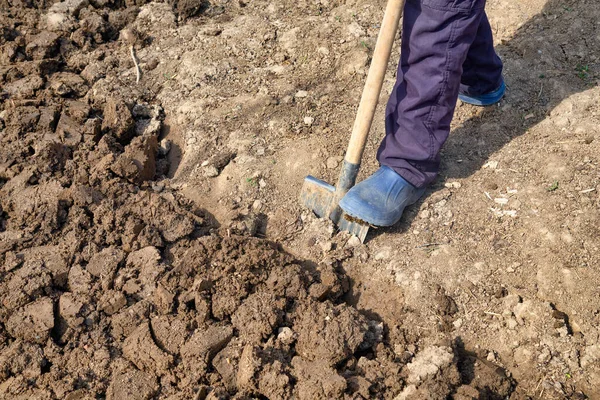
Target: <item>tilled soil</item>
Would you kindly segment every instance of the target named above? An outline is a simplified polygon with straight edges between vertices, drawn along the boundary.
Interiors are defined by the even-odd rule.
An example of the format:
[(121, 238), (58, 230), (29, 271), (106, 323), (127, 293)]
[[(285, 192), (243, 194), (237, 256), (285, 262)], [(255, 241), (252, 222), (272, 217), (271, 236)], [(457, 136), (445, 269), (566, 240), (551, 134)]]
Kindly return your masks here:
[[(2, 17), (8, 22), (2, 36), (3, 124), (1, 166), (1, 219), (2, 251), (0, 331), (0, 394), (1, 398), (132, 399), (171, 398), (267, 398), (278, 399), (391, 398), (402, 392), (437, 397), (490, 393), (500, 398), (510, 394), (515, 384), (502, 373), (484, 364), (476, 368), (492, 378), (464, 385), (458, 366), (465, 359), (449, 341), (428, 347), (414, 360), (408, 348), (415, 347), (409, 337), (390, 347), (383, 321), (371, 319), (343, 300), (351, 285), (335, 259), (317, 265), (299, 261), (269, 241), (239, 235), (254, 230), (242, 222), (238, 229), (215, 230), (208, 216), (153, 179), (168, 172), (167, 150), (158, 144), (164, 114), (148, 92), (128, 96), (126, 91), (89, 89), (106, 71), (96, 60), (108, 66), (119, 62), (103, 49), (118, 37), (119, 31), (138, 8), (70, 1), (52, 5), (47, 13), (43, 4), (11, 5)], [(173, 6), (184, 18), (201, 7), (182, 2)], [(435, 376), (435, 385), (423, 384)]]
[[(192, 171), (202, 170), (204, 180), (216, 177), (233, 161), (244, 164), (235, 149), (271, 155), (272, 150), (238, 132), (229, 136), (230, 150), (224, 151), (218, 129), (196, 115), (207, 105), (232, 129), (242, 108), (228, 103), (220, 110), (217, 98), (192, 107), (174, 102), (194, 90), (212, 90), (210, 80), (228, 79), (251, 64), (232, 66), (228, 60), (199, 71), (191, 67), (182, 85), (168, 70), (175, 59), (182, 65), (199, 59), (173, 55), (154, 46), (159, 28), (169, 32), (166, 41), (178, 26), (182, 36), (199, 30), (204, 37), (215, 38), (246, 3), (187, 1), (160, 3), (71, 0), (55, 3), (0, 0), (0, 81), (2, 85), (0, 121), (0, 261), (0, 399), (219, 399), (236, 398), (300, 399), (527, 398), (531, 382), (519, 382), (486, 347), (468, 347), (451, 330), (461, 328), (463, 310), (441, 284), (418, 286), (406, 276), (396, 276), (403, 289), (356, 273), (356, 267), (370, 259), (365, 249), (342, 235), (332, 238), (332, 226), (305, 215), (279, 227), (277, 238), (289, 246), (296, 244), (281, 232), (304, 230), (309, 241), (297, 252), (327, 254), (316, 262), (284, 252), (281, 244), (265, 239), (265, 216), (255, 201), (252, 213), (242, 209), (244, 191), (227, 197), (223, 203), (232, 211), (225, 224), (181, 194), (165, 177), (174, 175), (186, 143), (205, 157), (211, 148), (215, 155)], [(537, 325), (568, 346), (580, 340), (567, 315), (553, 305), (526, 301), (500, 287), (490, 295), (514, 317), (515, 327), (545, 314), (553, 317)], [(340, 76), (351, 81), (355, 75), (364, 75), (370, 41), (344, 55)], [(272, 51), (274, 60), (287, 68), (299, 30), (278, 37), (287, 53)], [(130, 44), (145, 57), (140, 62), (144, 76), (163, 77), (136, 85)], [(240, 93), (240, 98), (256, 109), (280, 104), (278, 99)], [(241, 49), (225, 41), (226, 55), (256, 60), (251, 40)], [(570, 371), (595, 364), (600, 357), (597, 347), (591, 347)], [(251, 191), (267, 185), (261, 175), (242, 176)], [(281, 99), (285, 107), (304, 102), (306, 90)], [(576, 398), (586, 396), (575, 385), (551, 389)], [(276, 35), (253, 20), (267, 48)], [(195, 114), (198, 122), (196, 134), (177, 133)], [(314, 123), (314, 117), (302, 115), (302, 123), (291, 127), (298, 134)], [(229, 24), (223, 40), (242, 35)], [(374, 255), (375, 262), (389, 258), (389, 248)], [(208, 182), (204, 190), (203, 206), (212, 201)], [(263, 85), (262, 77), (253, 82), (251, 76), (240, 85)], [(366, 33), (354, 22), (350, 33), (360, 36)], [(450, 190), (437, 194), (436, 204), (449, 198)], [(338, 4), (318, 4), (319, 14)], [(281, 74), (275, 64), (266, 74)], [(313, 76), (310, 68), (303, 79), (309, 82)], [(277, 130), (286, 123), (274, 118)], [(198, 136), (205, 149), (194, 146)], [(311, 104), (295, 114), (316, 108)], [(338, 165), (334, 155), (326, 163)], [(548, 360), (559, 357), (548, 350)]]

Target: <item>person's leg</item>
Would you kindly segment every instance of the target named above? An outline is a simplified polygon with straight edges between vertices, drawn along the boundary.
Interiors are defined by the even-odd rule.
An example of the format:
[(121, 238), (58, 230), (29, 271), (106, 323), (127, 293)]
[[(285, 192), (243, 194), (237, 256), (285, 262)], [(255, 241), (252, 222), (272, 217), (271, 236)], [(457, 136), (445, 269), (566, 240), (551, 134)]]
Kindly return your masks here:
[(463, 73), (461, 77), (460, 92), (462, 94), (477, 96), (483, 95), (494, 91), (500, 87), (503, 82), (502, 75), (503, 66), (502, 62), (496, 53), (493, 44), (493, 37), (491, 27), (485, 11), (481, 18), (476, 37), (467, 54), (463, 67)]
[(470, 47), (475, 40), (484, 11), (485, 0), (407, 0), (404, 12), (401, 57), (396, 84), (393, 90), (386, 109), (386, 135), (378, 151), (378, 159), (382, 167), (376, 174), (352, 188), (339, 204), (345, 212), (357, 218), (375, 225), (385, 226), (392, 225), (399, 219), (405, 206), (414, 202), (424, 191), (424, 187), (436, 177), (439, 167), (439, 151), (449, 135), (451, 122), (458, 97), (463, 65)]
[(462, 73), (462, 67), (470, 47), (475, 40), (486, 0), (464, 0), (455, 5), (455, 0), (407, 0), (404, 13), (404, 26), (401, 57), (396, 84), (390, 97), (386, 111), (386, 135), (378, 151), (379, 163), (390, 167), (416, 187), (424, 187), (437, 176), (439, 165), (439, 152), (448, 135), (458, 96)]
[(477, 35), (468, 52), (464, 63), (459, 93), (459, 98), (468, 103), (478, 105), (488, 105), (496, 103), (500, 100), (504, 93), (505, 88), (502, 76), (502, 72), (503, 66), (502, 62), (494, 50), (492, 30), (485, 12), (482, 16), (478, 29)]

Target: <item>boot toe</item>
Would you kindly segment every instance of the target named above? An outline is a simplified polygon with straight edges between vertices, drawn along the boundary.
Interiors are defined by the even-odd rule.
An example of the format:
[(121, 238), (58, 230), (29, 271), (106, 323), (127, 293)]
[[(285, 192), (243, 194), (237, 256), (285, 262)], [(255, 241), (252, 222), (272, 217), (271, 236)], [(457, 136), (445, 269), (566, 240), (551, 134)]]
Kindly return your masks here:
[(406, 206), (412, 204), (423, 194), (424, 190), (415, 188), (389, 167), (383, 166), (372, 176), (353, 187), (340, 201), (340, 207), (350, 216), (376, 226), (391, 226), (399, 221)]

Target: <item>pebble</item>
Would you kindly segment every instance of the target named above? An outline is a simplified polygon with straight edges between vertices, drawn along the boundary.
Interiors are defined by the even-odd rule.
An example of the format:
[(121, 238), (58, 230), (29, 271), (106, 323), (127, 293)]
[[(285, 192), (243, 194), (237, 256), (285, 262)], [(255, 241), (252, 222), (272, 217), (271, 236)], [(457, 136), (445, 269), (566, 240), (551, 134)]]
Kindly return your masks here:
[(504, 308), (507, 309), (512, 310), (515, 306), (521, 302), (521, 297), (516, 294), (512, 294), (505, 297), (504, 296), (503, 302)]
[(346, 244), (347, 247), (353, 247), (351, 248), (357, 247), (361, 245), (361, 243), (360, 239), (356, 236), (353, 235), (348, 241)]
[(337, 157), (329, 157), (326, 162), (326, 165), (328, 169), (336, 169), (339, 163)]
[(443, 199), (433, 205), (434, 209), (436, 209), (438, 210), (446, 206), (447, 202), (447, 200), (445, 199)]
[(320, 245), (322, 249), (324, 252), (328, 252), (332, 250), (333, 246), (333, 243), (330, 241), (326, 241), (324, 242), (320, 242)]
[(219, 171), (218, 170), (215, 166), (211, 165), (204, 168), (203, 173), (204, 176), (210, 178), (215, 177), (219, 175)]
[(296, 98), (306, 98), (308, 96), (308, 92), (303, 90), (299, 90), (295, 95)]
[(318, 53), (319, 53), (326, 56), (330, 54), (329, 49), (328, 49), (325, 47), (320, 47), (317, 49)]
[(488, 353), (486, 358), (488, 362), (489, 361), (492, 362), (496, 361), (496, 355), (492, 351)]
[(460, 318), (458, 319), (453, 322), (453, 326), (457, 329), (458, 329), (462, 326), (463, 322), (464, 321)]
[(160, 141), (160, 146), (159, 150), (162, 155), (164, 155), (168, 154), (171, 148), (172, 144), (172, 142), (171, 141), (167, 139), (164, 139)]
[(154, 183), (156, 184), (152, 184), (152, 189), (156, 192), (161, 192), (164, 188), (165, 187), (164, 183)]
[(388, 248), (386, 248), (379, 251), (379, 252), (375, 254), (374, 259), (378, 261), (386, 259), (389, 259), (391, 254), (391, 250)]
[(309, 116), (305, 116), (307, 117), (304, 117), (304, 124), (308, 126), (311, 126), (313, 124), (314, 120), (314, 118)]
[(279, 328), (277, 337), (282, 343), (286, 344), (290, 344), (294, 341), (295, 337), (295, 335), (293, 331), (288, 327), (282, 327), (284, 328)]
[(266, 185), (267, 185), (265, 180), (264, 179), (260, 179), (259, 182), (259, 186), (262, 188), (266, 187)]
[(513, 330), (518, 326), (518, 325), (517, 321), (513, 318), (509, 318), (511, 319), (508, 319), (507, 324), (508, 329)]
[(430, 218), (431, 214), (431, 213), (428, 209), (424, 210), (419, 213), (419, 217), (422, 219), (426, 219)]
[(366, 33), (364, 29), (355, 21), (354, 21), (348, 25), (347, 29), (349, 34), (356, 37), (360, 37), (365, 35)]
[(453, 188), (457, 189), (462, 187), (460, 186), (462, 186), (460, 182), (447, 182), (443, 185), (447, 188)]
[(254, 201), (252, 207), (253, 209), (258, 211), (262, 207), (262, 203), (260, 199), (259, 201), (258, 199)]
[(484, 164), (482, 168), (487, 169), (485, 168), (496, 169), (498, 166), (498, 161), (489, 161), (485, 164)]

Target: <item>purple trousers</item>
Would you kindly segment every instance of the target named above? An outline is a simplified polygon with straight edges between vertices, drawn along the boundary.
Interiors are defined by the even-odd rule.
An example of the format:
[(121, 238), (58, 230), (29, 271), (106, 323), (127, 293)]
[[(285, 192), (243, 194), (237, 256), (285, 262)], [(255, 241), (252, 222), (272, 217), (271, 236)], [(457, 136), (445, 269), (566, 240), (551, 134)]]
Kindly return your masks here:
[(423, 187), (432, 181), (438, 174), (440, 162), (440, 150), (448, 136), (459, 92), (471, 95), (485, 94), (498, 88), (502, 83), (502, 64), (493, 47), (492, 31), (484, 9), (486, 0), (406, 0), (403, 22), (401, 57), (398, 69), (397, 80), (387, 105), (385, 119), (386, 135), (378, 151), (378, 159), (381, 165), (389, 166), (409, 182), (418, 187)]

